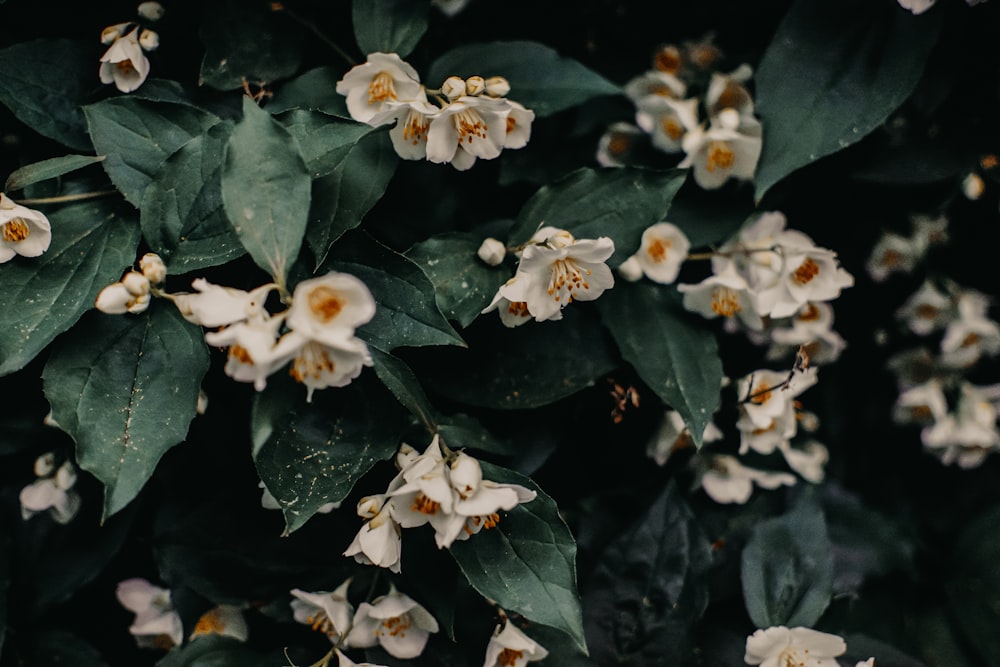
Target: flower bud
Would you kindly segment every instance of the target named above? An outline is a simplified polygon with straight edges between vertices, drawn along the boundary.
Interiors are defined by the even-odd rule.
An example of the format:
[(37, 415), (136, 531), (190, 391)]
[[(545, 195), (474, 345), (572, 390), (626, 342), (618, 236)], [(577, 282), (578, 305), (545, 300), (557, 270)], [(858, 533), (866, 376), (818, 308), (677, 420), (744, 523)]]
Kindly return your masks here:
[(38, 457), (34, 464), (34, 472), (37, 477), (47, 477), (51, 475), (55, 469), (55, 456), (51, 451)]
[(397, 467), (401, 469), (405, 468), (419, 457), (419, 452), (407, 443), (402, 443), (395, 459)]
[(466, 95), (466, 83), (459, 77), (455, 76), (451, 76), (442, 84), (441, 91), (450, 101)]
[(459, 453), (455, 460), (451, 463), (451, 472), (449, 478), (452, 486), (462, 498), (466, 499), (476, 493), (482, 480), (482, 471), (478, 460), (464, 453)]
[(196, 414), (201, 415), (206, 413), (208, 406), (209, 399), (207, 394), (204, 389), (200, 389), (197, 400), (196, 409)]
[(122, 282), (117, 282), (103, 288), (95, 300), (95, 307), (102, 312), (108, 314), (123, 314), (128, 312), (129, 304), (133, 301), (134, 297), (125, 286)]
[(56, 486), (61, 489), (67, 490), (73, 487), (77, 479), (77, 473), (72, 463), (68, 459), (60, 466), (55, 475)]
[(357, 511), (358, 516), (365, 519), (371, 519), (378, 515), (382, 509), (386, 498), (385, 494), (373, 494), (375, 495), (365, 496), (358, 502)]
[(147, 29), (143, 29), (139, 36), (139, 43), (141, 47), (147, 51), (152, 51), (159, 47), (159, 40), (158, 33), (152, 30)]
[(130, 23), (126, 22), (108, 26), (102, 30), (101, 37), (102, 44), (109, 45), (111, 44), (125, 33), (130, 25)]
[(485, 82), (483, 77), (477, 75), (467, 78), (465, 82), (467, 90), (467, 95), (474, 96), (481, 94), (485, 88)]
[(138, 15), (142, 18), (154, 22), (159, 20), (165, 15), (165, 9), (159, 2), (151, 1), (147, 1), (138, 5), (137, 10)]
[(738, 110), (731, 108), (725, 108), (717, 114), (716, 119), (720, 126), (726, 129), (735, 131), (738, 130), (740, 123), (740, 116)]
[(167, 274), (167, 270), (165, 265), (160, 256), (154, 253), (147, 253), (139, 260), (139, 266), (144, 276), (152, 283), (159, 284), (165, 281)]
[(488, 95), (494, 97), (504, 97), (510, 92), (510, 84), (503, 76), (494, 76), (485, 80), (485, 90)]
[(134, 300), (127, 305), (127, 312), (131, 314), (139, 314), (147, 310), (151, 301), (151, 298), (149, 294), (145, 294), (134, 297)]
[(121, 282), (132, 296), (140, 296), (148, 293), (150, 289), (150, 282), (148, 278), (141, 273), (134, 271), (129, 271), (123, 278)]
[(982, 178), (976, 172), (971, 172), (962, 180), (962, 191), (965, 197), (972, 201), (978, 200), (985, 193), (985, 184)]
[(506, 254), (506, 249), (503, 243), (491, 237), (484, 240), (477, 252), (478, 257), (485, 263), (490, 266), (496, 266), (502, 263)]
[(640, 263), (637, 257), (634, 255), (630, 257), (618, 267), (618, 274), (625, 280), (629, 282), (635, 282), (639, 280), (643, 277), (643, 271)]

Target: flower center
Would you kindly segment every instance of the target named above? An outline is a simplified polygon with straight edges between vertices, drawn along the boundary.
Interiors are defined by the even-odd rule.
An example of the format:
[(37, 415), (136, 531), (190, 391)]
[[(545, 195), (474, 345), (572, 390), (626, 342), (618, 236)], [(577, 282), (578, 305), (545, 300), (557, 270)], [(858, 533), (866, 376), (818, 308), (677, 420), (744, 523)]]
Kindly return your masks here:
[(625, 154), (629, 149), (631, 145), (631, 140), (623, 134), (619, 133), (615, 133), (611, 137), (608, 144), (608, 152), (614, 156), (619, 156)]
[(797, 319), (804, 322), (811, 322), (819, 320), (821, 315), (820, 309), (813, 303), (808, 303), (805, 307), (799, 314)]
[[(808, 656), (800, 657), (798, 651), (785, 649), (779, 657), (779, 663), (780, 667), (809, 667), (812, 663)], [(803, 652), (808, 654), (808, 649), (804, 649)]]
[(390, 73), (383, 71), (379, 71), (373, 78), (369, 86), (368, 104), (382, 103), (389, 99), (396, 100), (397, 98), (394, 88), (393, 79)]
[(430, 123), (427, 119), (426, 115), (411, 109), (408, 113), (407, 118), (403, 127), (403, 137), (404, 141), (410, 141), (413, 145), (417, 145), (420, 141), (425, 140), (429, 127)]
[(289, 373), (298, 383), (304, 383), (307, 379), (320, 380), (323, 373), (334, 373), (335, 364), (325, 349), (320, 345), (314, 342), (310, 342), (303, 347), (300, 353), (295, 359)]
[(30, 229), (24, 220), (20, 218), (13, 218), (3, 225), (2, 230), (2, 235), (5, 242), (14, 243), (25, 240), (30, 234)]
[(507, 308), (507, 312), (512, 315), (519, 317), (530, 317), (530, 313), (528, 310), (527, 303), (522, 301), (510, 302)]
[(432, 500), (427, 497), (422, 493), (418, 493), (415, 497), (412, 505), (411, 506), (411, 510), (424, 514), (431, 515), (436, 514), (440, 508), (440, 503)]
[(506, 131), (508, 135), (515, 129), (517, 124), (516, 119), (509, 115), (506, 119)]
[(584, 277), (591, 275), (592, 271), (588, 269), (581, 270), (571, 257), (553, 262), (548, 292), (556, 302), (560, 301), (564, 290), (568, 297), (567, 304), (572, 302), (574, 290), (589, 290), (589, 284)]
[(733, 82), (729, 82), (719, 96), (716, 102), (716, 106), (721, 109), (730, 108), (738, 109), (746, 103), (747, 97), (742, 87)]
[(681, 55), (679, 49), (673, 46), (669, 46), (662, 49), (655, 55), (654, 62), (654, 66), (657, 70), (672, 74), (676, 74), (680, 70), (682, 63)]
[(974, 332), (970, 332), (970, 333), (966, 335), (961, 344), (960, 347), (965, 348), (973, 346), (977, 344), (980, 340), (980, 336)]
[(647, 253), (653, 261), (658, 263), (667, 260), (667, 250), (672, 247), (672, 242), (668, 239), (654, 239), (647, 249)]
[(212, 634), (221, 634), (225, 631), (226, 626), (218, 610), (214, 609), (201, 616), (196, 625), (192, 634), (198, 636)]
[(512, 648), (504, 648), (497, 658), (497, 664), (501, 667), (514, 667), (523, 657), (523, 651), (511, 649)]
[(453, 116), (456, 129), (458, 133), (458, 142), (462, 143), (463, 140), (468, 143), (472, 143), (474, 136), (485, 140), (488, 129), (488, 124), (475, 109), (466, 109), (457, 113)]
[(770, 384), (762, 383), (753, 389), (752, 387), (750, 402), (759, 405), (766, 403), (772, 396)]
[(239, 344), (233, 344), (229, 349), (229, 357), (234, 359), (242, 364), (250, 366), (254, 365), (254, 361), (248, 350)]
[(706, 168), (709, 172), (713, 172), (717, 169), (724, 170), (731, 168), (733, 165), (735, 156), (733, 152), (725, 142), (719, 141), (715, 141), (710, 144), (707, 155)]
[(661, 97), (674, 98), (675, 96), (672, 89), (667, 85), (660, 83), (651, 83), (647, 90), (648, 94), (660, 96)]
[(310, 291), (307, 297), (307, 302), (309, 307), (313, 314), (324, 323), (328, 323), (338, 315), (342, 310), (345, 304), (339, 292), (327, 286), (322, 285)]
[(899, 266), (902, 262), (903, 257), (899, 251), (892, 249), (888, 249), (882, 254), (880, 262), (881, 265), (888, 268), (893, 268)]
[(683, 128), (679, 122), (674, 118), (666, 115), (661, 121), (661, 126), (665, 134), (674, 141), (679, 140), (683, 135)]
[(375, 632), (376, 636), (383, 636), (387, 633), (393, 637), (405, 637), (407, 631), (412, 625), (412, 621), (408, 614), (404, 614), (400, 616), (383, 620), (380, 626), (376, 627)]
[(933, 417), (933, 413), (930, 407), (926, 405), (917, 405), (910, 408), (910, 414), (913, 419), (921, 421), (927, 420)]
[(331, 620), (323, 610), (317, 610), (315, 614), (311, 615), (306, 618), (306, 622), (312, 630), (322, 633), (332, 640), (338, 635)]
[(115, 63), (115, 67), (118, 72), (119, 73), (126, 76), (130, 75), (136, 72), (135, 68), (131, 60), (126, 59)]
[(721, 286), (716, 288), (712, 294), (711, 308), (714, 313), (727, 317), (731, 317), (742, 310), (739, 302), (738, 295), (734, 290), (728, 287)]
[(807, 284), (820, 273), (820, 266), (811, 258), (807, 258), (802, 263), (795, 271), (792, 276), (795, 281), (801, 285)]

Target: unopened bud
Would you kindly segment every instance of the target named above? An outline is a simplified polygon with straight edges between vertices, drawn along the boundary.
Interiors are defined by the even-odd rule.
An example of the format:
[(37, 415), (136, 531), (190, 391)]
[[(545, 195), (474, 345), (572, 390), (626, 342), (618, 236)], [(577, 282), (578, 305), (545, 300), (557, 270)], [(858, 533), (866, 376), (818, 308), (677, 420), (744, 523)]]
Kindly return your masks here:
[(148, 51), (152, 51), (159, 47), (159, 40), (158, 33), (152, 30), (145, 29), (141, 31), (138, 41), (141, 47)]
[(466, 79), (465, 84), (466, 82), (467, 95), (474, 96), (481, 94), (485, 88), (485, 82), (482, 76), (473, 76)]
[(399, 450), (396, 455), (396, 464), (399, 469), (405, 468), (419, 457), (419, 452), (407, 443), (402, 443)]
[(370, 519), (375, 517), (381, 511), (386, 498), (385, 494), (376, 494), (364, 497), (358, 502), (357, 509), (358, 516), (365, 519)]
[(147, 310), (151, 301), (151, 298), (149, 294), (145, 294), (134, 297), (134, 300), (127, 305), (127, 312), (131, 314), (139, 314)]
[(478, 460), (464, 453), (460, 453), (451, 464), (451, 471), (449, 477), (452, 486), (464, 500), (476, 493), (483, 478), (481, 467)]
[(137, 12), (140, 17), (153, 22), (160, 20), (165, 15), (165, 9), (159, 2), (151, 1), (147, 1), (138, 5)]
[(510, 91), (510, 85), (506, 78), (499, 76), (494, 76), (485, 80), (485, 89), (487, 94), (492, 97), (505, 97)]
[(477, 252), (477, 256), (485, 263), (490, 266), (497, 266), (502, 263), (506, 254), (506, 249), (503, 243), (491, 237), (484, 240)]
[(101, 34), (101, 42), (106, 45), (110, 45), (116, 40), (121, 37), (130, 25), (130, 24), (126, 22), (105, 27)]
[(147, 253), (139, 260), (139, 265), (143, 275), (152, 283), (159, 284), (165, 281), (167, 274), (167, 270), (165, 265), (160, 256), (154, 253)]
[(95, 307), (102, 312), (108, 314), (123, 314), (128, 312), (129, 304), (133, 301), (134, 297), (121, 282), (116, 282), (103, 288), (95, 300)]
[(148, 293), (150, 289), (150, 282), (148, 278), (141, 273), (134, 271), (129, 271), (123, 278), (121, 282), (132, 296), (140, 296)]
[(37, 477), (47, 477), (51, 475), (55, 469), (55, 456), (51, 451), (38, 457), (34, 464), (34, 472)]
[(466, 94), (466, 83), (460, 77), (454, 76), (450, 76), (442, 85), (441, 90), (442, 94), (450, 100), (453, 100), (463, 96)]
[(199, 392), (196, 405), (196, 414), (201, 415), (206, 413), (208, 406), (208, 396), (204, 389), (200, 389)]
[(625, 280), (629, 282), (635, 282), (639, 280), (643, 277), (643, 271), (640, 263), (637, 257), (633, 255), (623, 262), (618, 268), (618, 274)]
[(974, 201), (979, 199), (985, 193), (985, 184), (982, 178), (976, 172), (971, 172), (962, 180), (962, 192), (967, 199)]

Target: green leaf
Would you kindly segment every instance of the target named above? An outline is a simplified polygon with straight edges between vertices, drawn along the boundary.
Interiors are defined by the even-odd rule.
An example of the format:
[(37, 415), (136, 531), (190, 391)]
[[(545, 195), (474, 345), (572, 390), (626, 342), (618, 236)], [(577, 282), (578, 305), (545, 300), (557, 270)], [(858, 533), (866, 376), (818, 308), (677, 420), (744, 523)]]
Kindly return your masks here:
[(374, 347), (370, 347), (376, 374), (386, 387), (409, 412), (430, 428), (435, 425), (434, 409), (426, 395), (418, 379), (408, 365), (401, 359)]
[(209, 634), (202, 636), (182, 646), (173, 648), (160, 660), (155, 663), (155, 667), (229, 667), (236, 665), (243, 667), (273, 667), (278, 664), (286, 664), (283, 656), (259, 654), (241, 641), (229, 636)]
[(705, 323), (684, 310), (676, 290), (647, 282), (631, 283), (620, 281), (615, 288), (596, 302), (604, 323), (614, 338), (624, 359), (630, 363), (644, 382), (666, 403), (681, 414), (696, 445), (700, 447), (704, 430), (720, 404), (720, 393), (723, 371), (715, 335)]
[(43, 372), (45, 395), (51, 405), (54, 420), (75, 440), (77, 463), (100, 480), (105, 486), (104, 518), (110, 517), (128, 504), (145, 485), (163, 454), (186, 437), (190, 422), (194, 417), (201, 381), (208, 368), (208, 355), (201, 329), (186, 322), (171, 304), (157, 304), (144, 316), (110, 316), (95, 312), (77, 328), (72, 339), (64, 339), (54, 349)]
[(113, 183), (131, 204), (139, 208), (145, 190), (167, 157), (194, 137), (199, 135), (220, 120), (215, 115), (187, 104), (148, 101), (127, 97), (115, 97), (84, 107), (90, 135), (97, 153), (107, 156), (102, 165)]
[(5, 375), (23, 367), (58, 335), (73, 325), (85, 311), (91, 308), (98, 293), (103, 287), (120, 279), (124, 269), (134, 262), (140, 233), (135, 222), (121, 216), (115, 205), (107, 201), (94, 201), (65, 206), (48, 215), (54, 232), (49, 250), (38, 258), (17, 258), (0, 266), (0, 329), (6, 334), (0, 337), (0, 375)]
[(755, 195), (758, 202), (774, 184), (799, 168), (855, 143), (880, 126), (910, 96), (921, 76), (932, 48), (937, 42), (941, 16), (933, 13), (918, 20), (892, 3), (874, 3), (863, 0), (850, 0), (834, 5), (816, 0), (796, 0), (783, 20), (756, 70), (757, 112), (763, 123), (763, 150), (756, 174)]
[(352, 21), (357, 43), (362, 53), (370, 54), (376, 52), (395, 53), (404, 58), (411, 53), (427, 29), (430, 4), (429, 0), (354, 0), (352, 4)]
[(1000, 620), (1000, 606), (996, 603), (1000, 598), (1000, 572), (996, 566), (997, 560), (1000, 556), (1000, 506), (994, 506), (977, 517), (964, 527), (955, 545), (947, 584), (948, 606), (956, 620), (960, 633), (985, 664), (993, 666), (1000, 665), (1000, 638), (995, 631)]
[(321, 66), (307, 71), (278, 87), (273, 98), (267, 103), (267, 110), (274, 115), (295, 109), (314, 110), (346, 118), (351, 118), (346, 106), (346, 97), (336, 92), (336, 85), (343, 75), (342, 70), (329, 66)]
[(366, 214), (381, 198), (394, 174), (399, 161), (386, 134), (379, 132), (367, 136), (350, 148), (348, 154), (330, 174), (314, 181), (306, 240), (316, 259), (315, 265), (319, 267), (326, 258), (331, 246), (345, 232), (358, 226)]
[(233, 129), (232, 122), (224, 121), (213, 126), (205, 133), (191, 139), (167, 159), (145, 191), (140, 212), (140, 218), (144, 236), (151, 249), (161, 255), (172, 273), (182, 273), (221, 264), (243, 255), (246, 251), (225, 215), (221, 197), (221, 177), (227, 143)]
[(91, 147), (80, 105), (97, 85), (97, 57), (91, 43), (64, 39), (38, 39), (12, 45), (0, 51), (0, 100), (20, 121), (40, 134), (78, 151), (88, 151)]
[(516, 453), (516, 448), (510, 443), (495, 437), (475, 418), (465, 414), (457, 413), (450, 416), (439, 418), (438, 431), (444, 441), (453, 449), (470, 449), (502, 456), (509, 456)]
[(8, 191), (20, 190), (27, 186), (46, 180), (58, 177), (104, 160), (104, 156), (68, 155), (61, 157), (53, 158), (23, 166), (12, 173), (7, 179), (4, 189)]
[(290, 76), (298, 70), (302, 57), (303, 35), (299, 26), (279, 12), (271, 12), (265, 2), (248, 3), (237, 0), (217, 0), (206, 5), (207, 13), (199, 34), (206, 48), (200, 69), (199, 84), (220, 90), (239, 90), (245, 81), (252, 85), (273, 82)]
[(296, 140), (310, 175), (314, 179), (330, 174), (340, 165), (351, 149), (362, 138), (375, 130), (369, 125), (327, 114), (319, 111), (293, 110), (281, 116), (280, 121)]
[(708, 605), (709, 594), (706, 574), (712, 563), (711, 547), (697, 522), (672, 481), (638, 522), (608, 546), (587, 582), (584, 600), (585, 620), (592, 657), (601, 665), (685, 664), (692, 653), (692, 631)]
[(75, 667), (107, 667), (108, 664), (94, 647), (73, 633), (60, 630), (48, 630), (29, 635), (26, 639), (26, 646), (20, 657), (20, 663), (27, 665), (49, 665), (54, 666), (71, 665)]
[(286, 382), (272, 381), (256, 400), (254, 409), (274, 414), (266, 405), (271, 401), (285, 402), (282, 393), (298, 393), (293, 406), (273, 424), (268, 438), (254, 455), (255, 464), (261, 479), (282, 508), (286, 523), (286, 535), (300, 528), (326, 503), (343, 501), (360, 478), (378, 462), (392, 457), (399, 445), (401, 432), (406, 423), (402, 410), (392, 411), (394, 401), (377, 385), (356, 380), (347, 387), (316, 392), (312, 403), (306, 403), (304, 390), (291, 386)]
[(470, 584), (482, 595), (504, 609), (522, 614), (528, 620), (562, 630), (572, 637), (578, 648), (586, 652), (580, 601), (576, 584), (576, 547), (572, 534), (561, 517), (555, 502), (531, 480), (516, 473), (481, 461), (483, 478), (498, 482), (518, 484), (535, 490), (538, 494), (534, 500), (517, 506), (502, 518), (494, 529), (484, 530), (464, 541), (457, 541), (451, 546), (450, 551)]
[(224, 168), (221, 177), (221, 194), (226, 214), (244, 246), (259, 267), (267, 271), (281, 284), (285, 281), (288, 269), (299, 253), (308, 218), (311, 180), (296, 143), (290, 133), (249, 98), (243, 97), (244, 118), (236, 125), (229, 140)]
[(639, 248), (642, 232), (651, 225), (664, 220), (674, 196), (683, 184), (687, 175), (687, 170), (658, 171), (633, 168), (597, 169), (582, 168), (551, 185), (540, 188), (522, 208), (510, 233), (510, 245), (525, 243), (539, 227), (550, 226), (565, 229), (578, 238), (610, 237), (615, 242), (615, 254), (608, 260), (609, 264), (620, 264)]
[(782, 516), (762, 522), (756, 526), (742, 554), (741, 574), (744, 597), (748, 614), (756, 627), (763, 628), (777, 625), (813, 627), (831, 601), (833, 577), (832, 547), (828, 538), (824, 514), (810, 488), (793, 509)]
[(574, 60), (562, 56), (549, 46), (533, 41), (509, 41), (468, 44), (451, 50), (437, 58), (431, 66), (425, 83), (429, 86), (440, 86), (447, 77), (455, 75), (465, 78), (476, 75), (485, 77), (504, 76), (511, 85), (509, 98), (522, 104), (541, 118), (581, 104), (597, 96), (622, 94), (621, 88)]
[(327, 261), (323, 266), (323, 271), (334, 270), (349, 273), (363, 280), (373, 294), (377, 303), (376, 314), (370, 322), (357, 330), (359, 336), (383, 351), (391, 351), (400, 346), (461, 345), (466, 344), (448, 322), (435, 303), (433, 285), (420, 268), (408, 258), (382, 245), (362, 232), (355, 232), (343, 237), (333, 248)]
[(491, 267), (477, 259), (477, 251), (483, 239), (477, 234), (460, 232), (436, 235), (407, 249), (406, 255), (423, 269), (433, 283), (437, 304), (446, 317), (456, 321), (463, 327), (468, 326), (491, 301), (498, 288), (508, 276), (509, 271), (501, 266)]

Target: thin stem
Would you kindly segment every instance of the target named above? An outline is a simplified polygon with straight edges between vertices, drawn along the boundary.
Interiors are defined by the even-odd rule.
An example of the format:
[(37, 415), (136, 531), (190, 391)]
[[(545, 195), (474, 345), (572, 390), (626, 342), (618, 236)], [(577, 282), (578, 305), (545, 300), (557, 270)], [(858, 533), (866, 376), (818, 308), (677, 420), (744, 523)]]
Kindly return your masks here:
[(290, 9), (282, 2), (272, 2), (271, 7), (272, 11), (279, 12), (283, 12), (292, 19), (307, 29), (344, 59), (351, 67), (357, 65), (356, 61), (344, 50), (311, 22), (302, 17)]
[(32, 205), (55, 204), (86, 200), (118, 194), (117, 190), (92, 191), (91, 192), (62, 195), (53, 197), (20, 199), (14, 200), (16, 204), (25, 205)]

